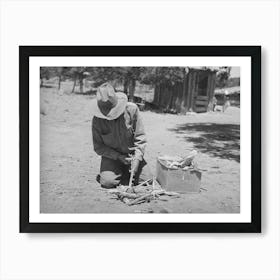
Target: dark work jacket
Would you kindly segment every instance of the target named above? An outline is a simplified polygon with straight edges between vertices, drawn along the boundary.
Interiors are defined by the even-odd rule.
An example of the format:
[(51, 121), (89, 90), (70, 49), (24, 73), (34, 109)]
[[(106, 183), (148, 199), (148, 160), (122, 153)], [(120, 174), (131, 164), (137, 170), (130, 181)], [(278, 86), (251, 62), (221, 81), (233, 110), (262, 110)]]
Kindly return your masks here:
[(127, 148), (135, 147), (135, 157), (142, 161), (146, 144), (146, 138), (142, 121), (139, 112), (139, 110), (136, 104), (128, 102), (125, 109), (124, 113), (114, 120), (110, 120), (99, 118), (94, 115), (92, 122), (92, 133), (94, 150), (98, 155), (116, 160), (120, 154), (127, 155), (132, 152)]

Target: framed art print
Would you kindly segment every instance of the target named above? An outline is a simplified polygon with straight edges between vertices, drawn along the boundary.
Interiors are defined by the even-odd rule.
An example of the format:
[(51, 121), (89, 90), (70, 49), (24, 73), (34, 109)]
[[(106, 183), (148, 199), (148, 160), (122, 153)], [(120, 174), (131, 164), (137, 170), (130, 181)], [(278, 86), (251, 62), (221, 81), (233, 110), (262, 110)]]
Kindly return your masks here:
[(19, 46), (20, 92), (20, 232), (235, 232), (261, 232), (261, 46)]

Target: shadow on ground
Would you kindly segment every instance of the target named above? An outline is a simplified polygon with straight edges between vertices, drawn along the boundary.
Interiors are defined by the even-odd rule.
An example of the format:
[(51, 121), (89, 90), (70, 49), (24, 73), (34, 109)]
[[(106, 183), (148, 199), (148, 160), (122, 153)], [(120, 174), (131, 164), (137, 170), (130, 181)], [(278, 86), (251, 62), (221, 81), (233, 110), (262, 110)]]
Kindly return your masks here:
[(178, 125), (170, 130), (175, 132), (183, 136), (186, 141), (193, 143), (195, 149), (196, 149), (202, 153), (206, 153), (212, 156), (218, 157), (224, 159), (234, 160), (240, 163), (240, 125), (232, 124), (203, 123), (187, 123), (189, 124)]
[(40, 88), (53, 88), (58, 87), (56, 85), (42, 84), (44, 85), (40, 85)]

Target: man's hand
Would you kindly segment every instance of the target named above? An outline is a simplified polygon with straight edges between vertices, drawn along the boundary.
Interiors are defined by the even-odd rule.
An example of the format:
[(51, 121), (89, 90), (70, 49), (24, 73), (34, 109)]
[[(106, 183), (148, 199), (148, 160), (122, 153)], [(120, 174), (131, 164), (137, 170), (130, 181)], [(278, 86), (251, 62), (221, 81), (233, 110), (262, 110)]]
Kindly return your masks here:
[(119, 161), (126, 165), (129, 165), (131, 162), (131, 158), (126, 155), (119, 155), (118, 158)]

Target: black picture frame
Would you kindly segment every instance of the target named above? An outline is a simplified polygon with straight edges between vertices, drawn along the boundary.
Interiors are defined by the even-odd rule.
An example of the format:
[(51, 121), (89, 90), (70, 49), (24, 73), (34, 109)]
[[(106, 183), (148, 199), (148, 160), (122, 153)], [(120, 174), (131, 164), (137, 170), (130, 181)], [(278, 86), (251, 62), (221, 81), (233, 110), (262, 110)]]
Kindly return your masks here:
[[(19, 109), (20, 123), (20, 233), (44, 233), (48, 232), (57, 233), (150, 233), (250, 233), (261, 233), (261, 46), (19, 46), (19, 99), (20, 105)], [(251, 223), (31, 223), (29, 220), (29, 97), (29, 58), (33, 56), (147, 56), (246, 56), (251, 57), (251, 150)]]

